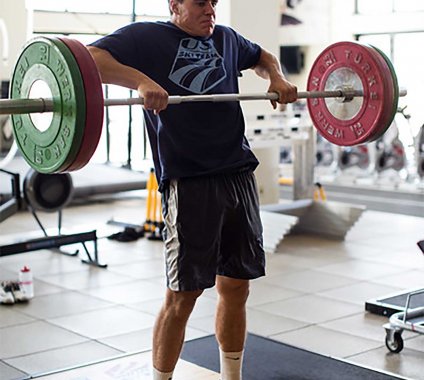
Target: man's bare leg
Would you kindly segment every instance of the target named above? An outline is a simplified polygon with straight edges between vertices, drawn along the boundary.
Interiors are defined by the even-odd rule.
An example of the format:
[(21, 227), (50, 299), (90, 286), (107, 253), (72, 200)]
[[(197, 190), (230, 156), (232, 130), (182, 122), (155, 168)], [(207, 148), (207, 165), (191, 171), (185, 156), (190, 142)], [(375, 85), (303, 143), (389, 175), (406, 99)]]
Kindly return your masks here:
[(165, 301), (158, 316), (154, 327), (153, 342), (153, 365), (156, 370), (166, 373), (174, 370), (180, 354), (184, 340), (186, 323), (194, 307), (197, 298), (202, 294), (202, 290), (196, 291), (191, 291), (177, 292), (167, 289)]
[(216, 336), (220, 347), (221, 355), (221, 374), (222, 380), (236, 380), (240, 379), (242, 359), (246, 335), (246, 303), (249, 292), (249, 280), (239, 280), (221, 276), (217, 276), (216, 286), (219, 295), (216, 316)]

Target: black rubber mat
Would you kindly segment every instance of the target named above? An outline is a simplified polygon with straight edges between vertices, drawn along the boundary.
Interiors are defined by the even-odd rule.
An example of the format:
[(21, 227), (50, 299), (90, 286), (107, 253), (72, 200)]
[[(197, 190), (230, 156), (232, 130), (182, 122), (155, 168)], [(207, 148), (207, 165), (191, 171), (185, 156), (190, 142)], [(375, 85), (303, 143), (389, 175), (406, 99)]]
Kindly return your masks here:
[[(260, 379), (273, 380), (386, 380), (403, 379), (339, 360), (304, 350), (253, 334), (248, 334), (243, 369), (243, 380), (256, 380)], [(190, 341), (185, 343), (182, 355), (182, 359), (219, 373), (219, 358), (218, 347), (215, 337), (213, 335)]]

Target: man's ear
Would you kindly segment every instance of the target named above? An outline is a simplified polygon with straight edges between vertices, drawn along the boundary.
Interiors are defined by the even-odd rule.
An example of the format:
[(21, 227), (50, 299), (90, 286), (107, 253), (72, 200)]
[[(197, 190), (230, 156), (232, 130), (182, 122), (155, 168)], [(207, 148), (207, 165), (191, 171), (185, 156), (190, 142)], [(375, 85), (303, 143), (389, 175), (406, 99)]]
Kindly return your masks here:
[(179, 14), (178, 1), (174, 0), (170, 0), (170, 7), (173, 13), (175, 14)]

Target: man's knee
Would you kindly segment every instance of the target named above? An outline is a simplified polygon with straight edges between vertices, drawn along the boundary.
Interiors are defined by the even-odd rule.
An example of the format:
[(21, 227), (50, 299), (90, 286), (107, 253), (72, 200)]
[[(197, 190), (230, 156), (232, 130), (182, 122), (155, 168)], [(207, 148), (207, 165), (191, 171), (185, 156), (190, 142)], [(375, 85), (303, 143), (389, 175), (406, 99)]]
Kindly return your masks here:
[(217, 276), (216, 286), (218, 294), (224, 301), (228, 302), (241, 303), (245, 303), (248, 297), (249, 293), (249, 280), (245, 280), (235, 279), (227, 277), (221, 276)]
[(168, 289), (166, 295), (164, 307), (167, 312), (171, 312), (175, 317), (188, 318), (194, 307), (197, 299), (203, 292), (202, 290), (194, 291), (182, 291), (178, 292)]

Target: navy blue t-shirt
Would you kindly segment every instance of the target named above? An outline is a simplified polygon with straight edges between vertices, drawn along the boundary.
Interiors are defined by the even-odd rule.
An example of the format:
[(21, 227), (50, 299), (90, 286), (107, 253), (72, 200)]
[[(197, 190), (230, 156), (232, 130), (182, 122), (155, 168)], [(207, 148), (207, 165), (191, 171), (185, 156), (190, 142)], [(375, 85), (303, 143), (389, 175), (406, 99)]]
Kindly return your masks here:
[[(238, 81), (241, 71), (256, 65), (260, 57), (261, 47), (247, 40), (230, 28), (217, 25), (212, 36), (207, 38), (191, 36), (170, 22), (141, 22), (128, 25), (93, 43), (92, 46), (107, 50), (117, 60), (142, 72), (161, 86), (171, 95), (215, 94), (220, 93), (239, 93)], [(161, 188), (171, 179), (231, 172), (243, 167), (257, 168), (258, 162), (251, 150), (245, 137), (245, 123), (239, 102), (202, 102), (170, 105), (157, 116), (151, 111), (144, 110), (147, 129), (152, 151), (156, 173), (160, 181)]]

